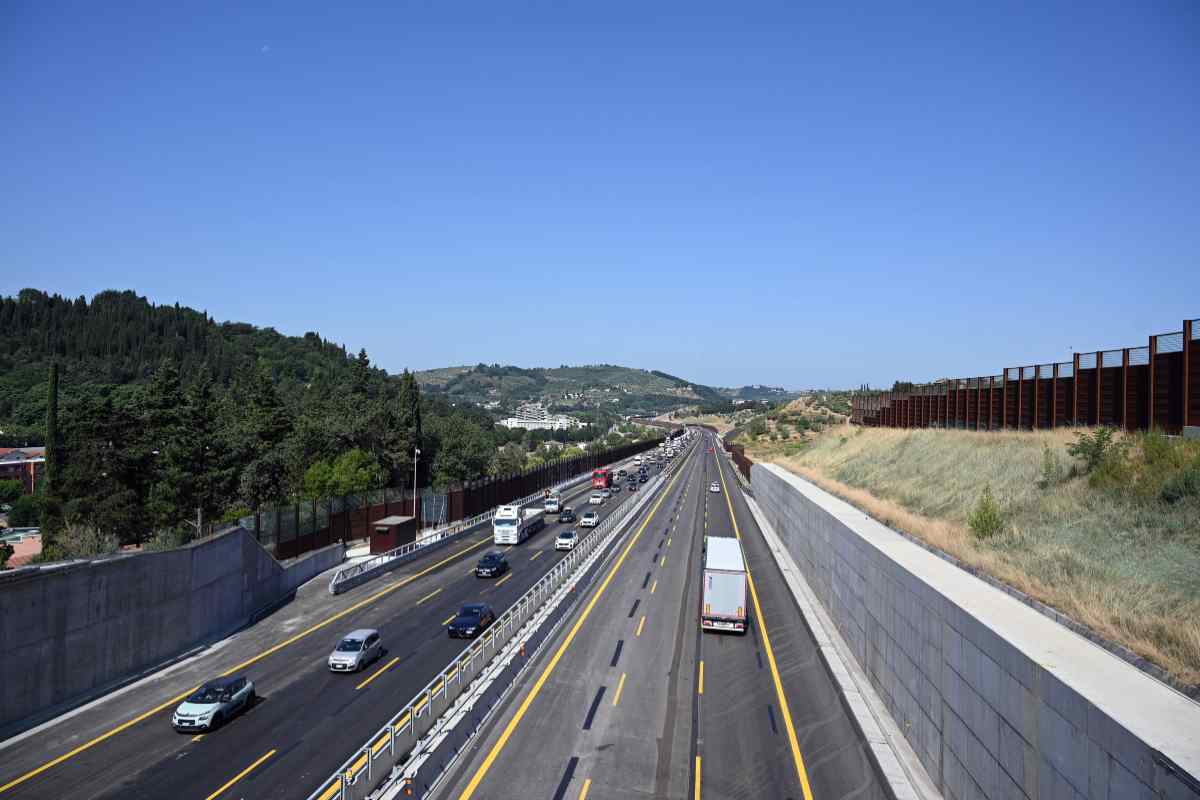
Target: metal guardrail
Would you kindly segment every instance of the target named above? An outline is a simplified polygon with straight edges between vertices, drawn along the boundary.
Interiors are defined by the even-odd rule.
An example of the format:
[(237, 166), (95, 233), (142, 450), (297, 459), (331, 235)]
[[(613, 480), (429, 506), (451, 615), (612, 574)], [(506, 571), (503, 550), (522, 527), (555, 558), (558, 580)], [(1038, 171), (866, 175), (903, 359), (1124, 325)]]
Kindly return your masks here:
[(575, 576), (575, 572), (597, 549), (607, 545), (625, 522), (636, 516), (686, 459), (676, 459), (648, 483), (639, 498), (613, 514), (581, 538), (576, 546), (506, 610), (487, 631), (475, 640), (349, 758), (309, 796), (307, 800), (364, 800), (385, 780), (393, 776), (393, 768), (403, 763), (421, 740), (499, 651), (518, 634), (539, 608)]
[[(428, 549), (438, 547), (458, 538), (475, 527), (493, 518), (496, 512), (494, 508), (473, 517), (455, 522), (427, 534), (413, 542), (404, 544), (359, 563), (340, 568), (330, 579), (329, 592), (334, 595), (339, 594), (406, 563), (425, 553)], [(589, 479), (592, 474), (588, 471), (550, 488), (551, 492), (561, 492)], [(544, 489), (510, 503), (523, 506), (544, 496)]]

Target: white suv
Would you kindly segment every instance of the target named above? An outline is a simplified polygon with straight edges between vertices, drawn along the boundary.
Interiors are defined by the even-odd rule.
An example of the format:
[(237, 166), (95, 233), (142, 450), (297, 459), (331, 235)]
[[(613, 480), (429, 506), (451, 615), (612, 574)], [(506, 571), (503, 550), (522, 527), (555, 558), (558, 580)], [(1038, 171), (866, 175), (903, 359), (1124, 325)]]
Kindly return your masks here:
[(603, 504), (605, 498), (603, 494), (599, 491), (593, 491), (590, 495), (588, 500), (589, 504), (598, 505)]
[(583, 514), (580, 521), (580, 527), (596, 527), (598, 523), (598, 514), (593, 511), (588, 511)]

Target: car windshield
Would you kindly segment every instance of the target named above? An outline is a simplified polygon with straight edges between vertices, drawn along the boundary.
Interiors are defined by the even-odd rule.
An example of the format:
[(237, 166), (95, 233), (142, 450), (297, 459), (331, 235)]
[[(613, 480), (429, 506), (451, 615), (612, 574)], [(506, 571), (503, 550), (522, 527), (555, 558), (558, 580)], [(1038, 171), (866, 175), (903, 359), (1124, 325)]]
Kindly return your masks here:
[(471, 619), (477, 619), (481, 617), (482, 613), (482, 608), (475, 606), (466, 606), (461, 609), (459, 613), (460, 617)]
[(363, 642), (360, 640), (348, 638), (341, 641), (336, 648), (338, 652), (357, 652), (361, 650)]
[(482, 563), (486, 565), (493, 565), (499, 563), (500, 559), (500, 556), (492, 554), (486, 556), (482, 559)]
[(559, 538), (566, 539), (573, 539), (576, 535), (574, 531), (565, 531), (560, 534)]
[(210, 686), (202, 686), (194, 692), (187, 698), (187, 702), (198, 704), (212, 704), (220, 702), (222, 693), (220, 689)]
[(498, 519), (494, 521), (495, 527), (515, 527), (518, 522), (514, 519)]

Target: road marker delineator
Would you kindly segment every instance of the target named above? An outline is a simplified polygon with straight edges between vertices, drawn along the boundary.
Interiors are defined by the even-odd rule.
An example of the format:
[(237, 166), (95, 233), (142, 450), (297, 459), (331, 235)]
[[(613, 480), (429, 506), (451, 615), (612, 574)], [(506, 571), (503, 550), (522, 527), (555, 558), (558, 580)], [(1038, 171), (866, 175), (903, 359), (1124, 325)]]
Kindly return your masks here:
[(626, 678), (626, 673), (623, 672), (620, 678), (612, 703), (614, 707), (618, 705), (620, 700)]
[(225, 791), (239, 781), (273, 755), (278, 751), (272, 749), (262, 756), (207, 797), (205, 800), (214, 800)]
[(400, 656), (396, 656), (392, 660), (356, 686), (356, 690), (360, 690), (368, 685), (380, 675), (385, 672), (393, 666), (400, 660)]

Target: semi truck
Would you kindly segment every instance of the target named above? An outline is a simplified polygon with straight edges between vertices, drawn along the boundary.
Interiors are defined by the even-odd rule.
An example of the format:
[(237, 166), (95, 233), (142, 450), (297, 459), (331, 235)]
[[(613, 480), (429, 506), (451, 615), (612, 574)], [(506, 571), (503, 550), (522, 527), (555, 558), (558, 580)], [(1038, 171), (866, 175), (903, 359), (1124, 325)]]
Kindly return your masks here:
[(516, 505), (501, 505), (497, 510), (493, 520), (494, 544), (515, 545), (525, 541), (530, 536), (545, 527), (545, 519), (544, 510), (540, 508), (528, 508), (524, 509)]
[(702, 585), (701, 626), (702, 630), (745, 632), (748, 626), (747, 605), (747, 577), (744, 560), (739, 541), (735, 538), (705, 536), (705, 552)]

